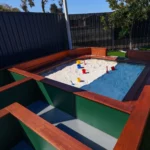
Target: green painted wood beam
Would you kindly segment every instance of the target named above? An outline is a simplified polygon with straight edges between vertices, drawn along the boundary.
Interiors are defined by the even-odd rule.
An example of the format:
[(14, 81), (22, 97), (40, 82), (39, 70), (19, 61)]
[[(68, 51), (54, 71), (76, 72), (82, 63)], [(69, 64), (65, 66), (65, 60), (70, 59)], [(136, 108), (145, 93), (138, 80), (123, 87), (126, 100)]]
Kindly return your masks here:
[(0, 72), (0, 87), (13, 82), (14, 81), (10, 74), (7, 70), (3, 70), (1, 71)]
[(21, 80), (25, 78), (25, 76), (12, 72), (10, 72), (10, 73), (14, 80), (15, 81)]
[(45, 99), (39, 89), (35, 81), (31, 80), (30, 80), (26, 82), (25, 82), (14, 87), (9, 89), (2, 92), (0, 92), (0, 109), (1, 109), (15, 102), (17, 102), (23, 105), (23, 106), (27, 106), (35, 101), (40, 100), (45, 100)]
[(17, 119), (11, 115), (9, 114), (0, 119), (0, 130), (1, 128), (0, 133), (0, 149), (3, 150), (8, 150), (14, 146), (23, 138), (22, 129)]
[(26, 126), (26, 125), (21, 122), (20, 123), (20, 124), (22, 127), (27, 136), (32, 144), (35, 150), (56, 150), (56, 148), (55, 148), (49, 143), (45, 140), (32, 130)]
[(116, 138), (118, 138), (120, 135), (129, 117), (129, 114), (125, 113), (120, 111), (101, 104), (91, 101), (82, 97), (76, 95), (70, 92), (65, 91), (60, 89), (41, 82), (37, 82), (39, 87), (44, 95), (49, 104), (51, 104), (57, 108), (58, 108), (75, 117), (95, 127)]
[(142, 150), (150, 150), (150, 116), (149, 116), (145, 129), (142, 139), (141, 144), (139, 149)]

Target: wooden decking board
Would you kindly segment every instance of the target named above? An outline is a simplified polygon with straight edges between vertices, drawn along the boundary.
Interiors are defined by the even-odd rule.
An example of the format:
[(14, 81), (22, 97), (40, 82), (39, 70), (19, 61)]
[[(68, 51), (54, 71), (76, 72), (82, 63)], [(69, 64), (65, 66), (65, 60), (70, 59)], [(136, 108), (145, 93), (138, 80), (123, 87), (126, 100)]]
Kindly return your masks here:
[(140, 98), (136, 105), (136, 106), (131, 114), (127, 123), (124, 128), (123, 132), (122, 132), (120, 137), (114, 149), (115, 150), (138, 150), (142, 137), (147, 120), (149, 116), (150, 106), (150, 86), (145, 86), (140, 96)]
[(17, 103), (15, 103), (7, 107), (6, 108), (7, 112), (8, 111), (15, 117), (22, 122), (28, 127), (38, 134), (39, 135), (56, 148), (62, 150), (75, 150), (73, 149), (80, 150), (90, 150), (90, 148), (89, 148), (78, 141), (65, 133), (46, 121), (30, 111), (24, 107)]

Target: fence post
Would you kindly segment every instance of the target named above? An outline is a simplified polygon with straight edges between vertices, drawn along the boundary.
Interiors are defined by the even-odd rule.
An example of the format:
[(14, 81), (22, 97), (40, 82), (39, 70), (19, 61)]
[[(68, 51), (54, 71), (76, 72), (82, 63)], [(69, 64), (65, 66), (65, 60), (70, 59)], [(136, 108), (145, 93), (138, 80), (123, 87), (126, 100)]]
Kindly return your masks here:
[(69, 49), (72, 49), (72, 41), (71, 36), (70, 25), (69, 21), (68, 12), (67, 2), (68, 1), (64, 0), (63, 1), (64, 10), (66, 23), (67, 33), (68, 37)]
[(113, 27), (111, 28), (112, 32), (112, 48), (114, 51), (114, 28)]

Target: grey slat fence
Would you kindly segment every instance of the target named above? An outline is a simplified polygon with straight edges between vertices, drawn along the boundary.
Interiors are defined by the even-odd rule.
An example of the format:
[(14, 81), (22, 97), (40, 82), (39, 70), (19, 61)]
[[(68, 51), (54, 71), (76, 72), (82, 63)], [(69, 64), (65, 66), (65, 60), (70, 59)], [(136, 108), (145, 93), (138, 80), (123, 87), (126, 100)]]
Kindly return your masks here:
[(25, 13), (5, 12), (0, 12), (0, 68), (18, 63), (39, 57), (54, 53), (59, 52), (63, 50), (68, 49), (68, 44), (67, 33), (64, 15), (63, 14), (37, 13)]
[[(92, 13), (90, 14), (83, 14), (69, 15), (71, 30), (73, 45), (74, 48), (78, 47), (93, 46), (104, 46), (108, 48), (109, 49), (128, 49), (129, 45), (129, 39), (127, 35), (125, 38), (120, 39), (119, 37), (119, 33), (120, 29), (113, 29), (105, 30), (104, 31), (103, 26), (100, 20), (100, 16), (106, 16), (107, 13)], [(146, 20), (148, 21), (138, 22), (134, 25), (133, 34), (132, 32), (133, 40), (133, 47), (140, 47), (150, 45), (150, 19)]]

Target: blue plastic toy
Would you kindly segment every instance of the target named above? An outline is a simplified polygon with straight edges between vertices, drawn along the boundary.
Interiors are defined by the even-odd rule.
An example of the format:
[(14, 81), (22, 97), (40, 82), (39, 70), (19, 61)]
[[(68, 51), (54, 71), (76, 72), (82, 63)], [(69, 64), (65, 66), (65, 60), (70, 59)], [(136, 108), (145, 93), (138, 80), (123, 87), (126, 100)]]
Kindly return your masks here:
[(81, 65), (79, 63), (77, 66), (78, 69), (81, 69)]

